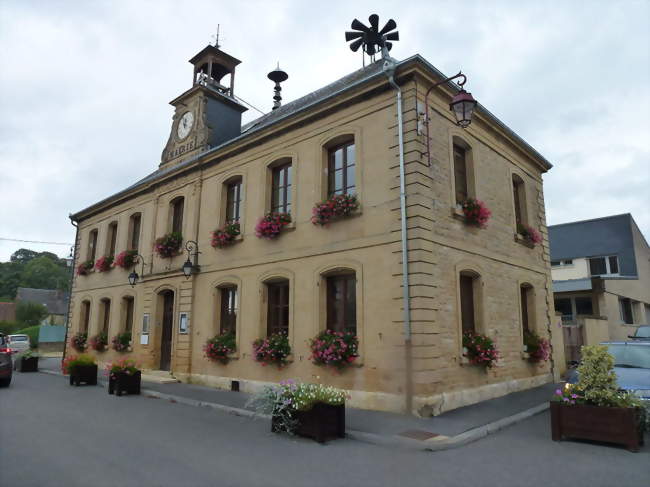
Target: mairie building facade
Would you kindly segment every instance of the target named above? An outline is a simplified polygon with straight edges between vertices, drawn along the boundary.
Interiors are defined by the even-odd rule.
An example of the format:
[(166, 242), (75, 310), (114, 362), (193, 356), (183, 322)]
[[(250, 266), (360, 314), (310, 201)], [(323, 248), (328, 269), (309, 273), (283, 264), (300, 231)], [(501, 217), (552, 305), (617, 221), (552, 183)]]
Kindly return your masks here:
[[(238, 60), (210, 45), (190, 60), (194, 68), (191, 88), (171, 102), (175, 109), (171, 132), (158, 169), (135, 185), (70, 216), (77, 229), (75, 265), (134, 249), (145, 261), (134, 266), (139, 278), (134, 287), (128, 284), (129, 269), (116, 268), (74, 276), (68, 336), (84, 331), (91, 337), (105, 331), (109, 339), (126, 330), (133, 334), (130, 352), (91, 352), (102, 364), (129, 355), (149, 371), (165, 370), (181, 381), (246, 392), (287, 378), (327, 383), (347, 390), (355, 407), (429, 415), (552, 381), (553, 360), (532, 365), (525, 357), (522, 337), (525, 328), (550, 339), (554, 317), (542, 176), (552, 165), (482, 106), (475, 111), (472, 123), (465, 131), (457, 126), (448, 103), (459, 88), (449, 82), (432, 91), (425, 114), (425, 92), (444, 76), (418, 54), (396, 64), (395, 78), (403, 99), (403, 132), (409, 284), (410, 340), (405, 340), (400, 203), (399, 145), (396, 91), (378, 61), (300, 99), (286, 104), (242, 127), (243, 106), (234, 95), (234, 73)], [(308, 341), (325, 328), (355, 330), (359, 340), (359, 359), (341, 373), (313, 364)], [(287, 367), (263, 366), (253, 359), (252, 342), (278, 331), (287, 333), (292, 352)], [(493, 338), (501, 357), (491, 369), (469, 364), (463, 356), (462, 333), (470, 329)], [(360, 208), (352, 215), (322, 226), (312, 223), (313, 206), (333, 194), (356, 194)], [(208, 339), (225, 331), (234, 332), (237, 348), (226, 365), (207, 360), (203, 348)], [(255, 228), (260, 218), (273, 210), (290, 214), (291, 221), (276, 239), (257, 238)], [(492, 211), (486, 229), (467, 224), (459, 207), (465, 198), (479, 198)], [(183, 249), (179, 256), (163, 259), (154, 250), (155, 240), (174, 231), (182, 233)], [(236, 219), (242, 231), (233, 244), (223, 248), (211, 246), (213, 231)], [(183, 245), (190, 240), (199, 244), (195, 272), (187, 279), (181, 269), (188, 256)], [(542, 242), (534, 246), (517, 233), (518, 224), (526, 224), (541, 233)], [(426, 124), (431, 141), (427, 153)], [(68, 346), (66, 355), (78, 353)]]

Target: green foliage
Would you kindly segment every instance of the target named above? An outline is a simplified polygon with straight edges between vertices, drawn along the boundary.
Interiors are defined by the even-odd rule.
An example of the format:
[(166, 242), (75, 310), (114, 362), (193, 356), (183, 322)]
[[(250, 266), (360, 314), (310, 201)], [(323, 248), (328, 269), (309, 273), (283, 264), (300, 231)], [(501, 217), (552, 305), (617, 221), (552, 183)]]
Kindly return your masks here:
[(22, 328), (24, 325), (15, 321), (0, 321), (0, 333), (7, 335), (16, 333), (18, 329)]
[(44, 318), (48, 316), (48, 311), (46, 307), (39, 303), (31, 302), (20, 302), (16, 307), (16, 317), (17, 321), (29, 326), (36, 326), (40, 324)]
[(33, 326), (16, 331), (15, 334), (24, 334), (29, 336), (30, 342), (30, 348), (38, 348), (38, 342), (40, 326), (38, 324), (37, 326)]
[(65, 260), (49, 252), (37, 252), (27, 249), (20, 249), (10, 256), (10, 261), (0, 263), (0, 295), (11, 299), (15, 298), (18, 287), (27, 287), (45, 289), (57, 289), (65, 291), (69, 290), (70, 271)]
[(62, 370), (65, 375), (69, 374), (73, 372), (75, 367), (82, 366), (95, 365), (96, 363), (95, 358), (89, 355), (83, 354), (77, 356), (71, 355), (64, 359), (62, 363)]

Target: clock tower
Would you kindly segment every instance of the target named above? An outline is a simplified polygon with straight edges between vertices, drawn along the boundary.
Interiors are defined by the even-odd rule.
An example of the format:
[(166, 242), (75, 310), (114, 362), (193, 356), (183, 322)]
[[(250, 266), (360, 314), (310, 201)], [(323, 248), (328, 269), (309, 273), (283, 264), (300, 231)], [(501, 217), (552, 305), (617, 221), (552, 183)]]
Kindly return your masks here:
[[(175, 108), (170, 136), (161, 156), (161, 167), (179, 163), (240, 135), (241, 131), (241, 114), (247, 110), (234, 96), (235, 67), (241, 62), (214, 46), (209, 45), (188, 61), (194, 65), (192, 87), (169, 103)], [(229, 83), (226, 87), (221, 81), (229, 75)]]

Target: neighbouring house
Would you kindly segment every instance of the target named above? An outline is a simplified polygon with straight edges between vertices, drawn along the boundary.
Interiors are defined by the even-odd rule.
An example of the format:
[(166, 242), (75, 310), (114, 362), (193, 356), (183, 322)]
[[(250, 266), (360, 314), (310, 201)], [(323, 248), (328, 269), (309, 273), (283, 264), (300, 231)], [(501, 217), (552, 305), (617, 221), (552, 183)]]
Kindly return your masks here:
[[(351, 406), (429, 415), (552, 381), (552, 361), (531, 364), (524, 351), (523, 336), (526, 329), (549, 339), (554, 318), (542, 176), (552, 165), (487, 109), (479, 105), (467, 130), (460, 129), (449, 104), (460, 88), (449, 81), (424, 94), (445, 76), (418, 54), (394, 63), (394, 78), (402, 93), (404, 204), (400, 200), (400, 154), (397, 92), (380, 60), (241, 126), (244, 106), (234, 94), (235, 67), (241, 62), (210, 44), (191, 59), (194, 77), (189, 89), (170, 102), (175, 108), (171, 131), (157, 170), (134, 184), (124, 174), (127, 188), (70, 216), (78, 224), (68, 337), (77, 332), (112, 337), (127, 331), (133, 334), (131, 355), (147, 369), (167, 371), (181, 381), (247, 391), (288, 378), (326, 383), (349, 390)], [(324, 330), (357, 335), (359, 358), (339, 373), (314, 364), (309, 340)], [(493, 338), (501, 357), (492, 369), (471, 364), (464, 355), (463, 335), (473, 331)], [(253, 341), (277, 334), (288, 336), (289, 350), (286, 367), (265, 366), (254, 359)], [(223, 333), (233, 334), (236, 347), (225, 364), (208, 360), (203, 349), (208, 339)], [(100, 362), (112, 361), (121, 353), (111, 349), (94, 353)], [(462, 211), (474, 199), (482, 201), (476, 214)], [(125, 250), (137, 255), (135, 264), (125, 260)], [(482, 222), (492, 212), (484, 228), (475, 220), (480, 210)], [(268, 80), (259, 80), (260, 89), (269, 89)], [(402, 234), (407, 248), (403, 262)]]
[(48, 316), (42, 321), (42, 324), (61, 325), (65, 325), (68, 311), (68, 304), (69, 294), (59, 290), (41, 289), (27, 288), (19, 287), (17, 290), (16, 303), (25, 302), (32, 302), (44, 305), (48, 312)]
[(16, 304), (13, 302), (0, 302), (0, 322), (3, 321), (11, 322), (15, 321), (16, 317)]
[(633, 333), (638, 325), (650, 323), (650, 248), (630, 213), (612, 216), (549, 226), (549, 234), (555, 309), (561, 314), (565, 330), (567, 347), (574, 349), (566, 355), (568, 360), (576, 360), (580, 345), (597, 343), (606, 340), (624, 340)]

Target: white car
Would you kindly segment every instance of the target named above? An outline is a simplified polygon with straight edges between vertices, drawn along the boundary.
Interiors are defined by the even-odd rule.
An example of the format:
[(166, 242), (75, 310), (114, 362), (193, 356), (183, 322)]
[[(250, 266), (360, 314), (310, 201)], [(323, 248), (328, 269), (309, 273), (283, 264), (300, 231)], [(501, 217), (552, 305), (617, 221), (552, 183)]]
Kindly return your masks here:
[(13, 353), (20, 352), (24, 352), (30, 349), (30, 340), (28, 335), (24, 334), (16, 334), (12, 335), (8, 335), (8, 347)]

